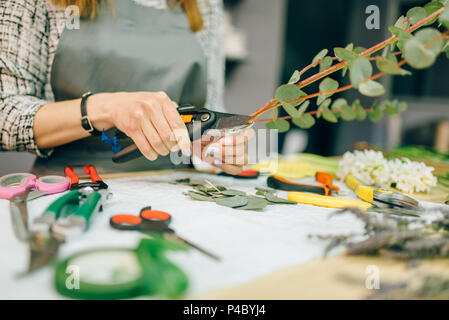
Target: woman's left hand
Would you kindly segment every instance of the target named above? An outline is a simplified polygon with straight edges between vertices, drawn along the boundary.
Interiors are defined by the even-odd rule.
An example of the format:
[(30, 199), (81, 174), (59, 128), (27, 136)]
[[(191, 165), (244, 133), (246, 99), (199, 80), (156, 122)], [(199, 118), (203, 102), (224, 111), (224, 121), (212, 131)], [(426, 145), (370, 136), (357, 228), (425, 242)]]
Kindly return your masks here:
[(201, 141), (201, 155), (196, 154), (199, 148), (194, 145), (193, 148), (194, 154), (199, 157), (205, 162), (218, 168), (229, 174), (236, 175), (243, 171), (244, 167), (249, 164), (249, 158), (247, 154), (247, 148), (248, 142), (254, 135), (254, 129), (250, 129), (238, 135), (221, 137), (216, 138), (212, 136), (204, 135)]

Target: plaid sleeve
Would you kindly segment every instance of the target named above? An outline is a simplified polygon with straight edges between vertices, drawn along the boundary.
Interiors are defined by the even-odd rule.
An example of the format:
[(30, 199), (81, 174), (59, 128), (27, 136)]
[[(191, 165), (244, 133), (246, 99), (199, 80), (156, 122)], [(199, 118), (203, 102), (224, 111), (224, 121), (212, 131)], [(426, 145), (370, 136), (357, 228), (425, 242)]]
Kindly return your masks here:
[(36, 154), (41, 157), (47, 157), (52, 150), (39, 150), (36, 144), (33, 129), (35, 115), (41, 106), (47, 103), (45, 99), (45, 85), (48, 73), (49, 37), (49, 24), (45, 1), (19, 0), (0, 1), (0, 129), (0, 151), (27, 151)]

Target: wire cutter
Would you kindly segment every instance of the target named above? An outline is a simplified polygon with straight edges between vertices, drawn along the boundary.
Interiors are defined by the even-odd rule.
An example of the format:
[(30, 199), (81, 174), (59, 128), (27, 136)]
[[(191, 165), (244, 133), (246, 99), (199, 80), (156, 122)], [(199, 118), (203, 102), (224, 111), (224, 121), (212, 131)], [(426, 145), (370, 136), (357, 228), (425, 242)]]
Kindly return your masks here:
[[(243, 115), (216, 112), (205, 108), (197, 107), (190, 105), (184, 105), (177, 109), (188, 130), (191, 141), (199, 140), (203, 134), (207, 132), (217, 136), (236, 135), (252, 127), (254, 123), (252, 122), (245, 124), (250, 118), (249, 116)], [(114, 155), (112, 161), (118, 163), (122, 163), (141, 157), (142, 155), (135, 144), (132, 144)]]
[(271, 188), (285, 191), (302, 192), (314, 193), (319, 195), (328, 196), (334, 194), (338, 194), (340, 187), (333, 185), (333, 180), (331, 175), (327, 173), (323, 172), (317, 172), (315, 177), (317, 182), (321, 183), (321, 185), (315, 184), (309, 184), (293, 181), (277, 176), (272, 175), (268, 177), (267, 181), (267, 185)]

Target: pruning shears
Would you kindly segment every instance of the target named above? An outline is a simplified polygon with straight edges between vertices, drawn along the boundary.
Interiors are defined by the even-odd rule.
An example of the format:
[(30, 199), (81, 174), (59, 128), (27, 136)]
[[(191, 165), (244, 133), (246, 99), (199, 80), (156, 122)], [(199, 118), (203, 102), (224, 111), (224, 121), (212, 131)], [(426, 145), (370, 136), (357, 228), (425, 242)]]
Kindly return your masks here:
[[(207, 132), (215, 136), (222, 136), (237, 135), (252, 127), (255, 124), (251, 122), (245, 123), (251, 118), (248, 116), (235, 114), (216, 112), (205, 108), (188, 105), (184, 105), (177, 109), (188, 131), (191, 141), (195, 141), (201, 138), (202, 135)], [(118, 163), (123, 163), (141, 157), (142, 155), (136, 145), (132, 144), (114, 155), (112, 161)]]

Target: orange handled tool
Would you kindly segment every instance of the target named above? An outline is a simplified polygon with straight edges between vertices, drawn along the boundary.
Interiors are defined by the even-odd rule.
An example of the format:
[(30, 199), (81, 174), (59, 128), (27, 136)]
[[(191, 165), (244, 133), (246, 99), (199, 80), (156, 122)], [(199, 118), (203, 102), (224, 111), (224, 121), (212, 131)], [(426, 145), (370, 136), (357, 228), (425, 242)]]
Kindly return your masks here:
[(333, 180), (332, 176), (328, 173), (324, 172), (317, 172), (316, 175), (316, 181), (321, 183), (323, 184), (334, 191), (338, 191), (341, 189), (337, 186), (333, 185)]
[(306, 192), (327, 196), (331, 194), (331, 190), (325, 185), (318, 185), (302, 183), (289, 180), (276, 176), (269, 176), (267, 180), (267, 184), (270, 188), (287, 191)]
[(94, 183), (101, 182), (102, 180), (99, 176), (96, 169), (93, 165), (85, 165), (84, 168), (85, 173), (90, 176), (91, 181)]
[(70, 189), (73, 190), (79, 189), (86, 188), (90, 187), (97, 191), (104, 189), (108, 189), (108, 185), (104, 182), (102, 180), (97, 173), (96, 168), (92, 165), (85, 165), (84, 168), (85, 173), (90, 176), (91, 182), (86, 182), (80, 183), (79, 178), (72, 167), (66, 167), (64, 171), (65, 171), (65, 176), (69, 178), (71, 182), (70, 185)]
[(64, 171), (65, 171), (65, 176), (70, 179), (70, 188), (71, 190), (78, 189), (79, 183), (79, 178), (77, 174), (74, 171), (72, 167), (66, 167)]

